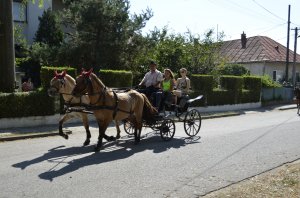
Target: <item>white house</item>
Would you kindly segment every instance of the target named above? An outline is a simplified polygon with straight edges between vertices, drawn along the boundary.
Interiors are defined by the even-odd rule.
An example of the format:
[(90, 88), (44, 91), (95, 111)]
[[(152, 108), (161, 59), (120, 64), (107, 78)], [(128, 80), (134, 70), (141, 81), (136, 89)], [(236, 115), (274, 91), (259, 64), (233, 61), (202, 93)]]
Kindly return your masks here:
[[(232, 63), (236, 63), (244, 65), (248, 69), (249, 69), (251, 74), (256, 75), (268, 75), (275, 81), (279, 81), (285, 78), (286, 64), (286, 54), (287, 48), (279, 43), (265, 36), (257, 36), (246, 38), (246, 36), (243, 32), (241, 39), (227, 41), (223, 42), (223, 43), (219, 52), (221, 57), (223, 57), (227, 62)], [(291, 79), (293, 70), (293, 56), (294, 52), (290, 50), (289, 53), (289, 57), (288, 78)], [(299, 73), (300, 71), (300, 55), (297, 53), (295, 68), (296, 82), (300, 81)]]
[(49, 8), (53, 10), (57, 10), (62, 8), (62, 1), (60, 0), (43, 0), (43, 5), (39, 6), (39, 1), (35, 0), (35, 4), (30, 0), (26, 4), (22, 3), (22, 0), (13, 0), (13, 14), (14, 24), (20, 26), (23, 32), (24, 37), (25, 37), (29, 44), (31, 44), (34, 40), (36, 31), (37, 31), (39, 24), (39, 22), (38, 17), (42, 16), (44, 10), (46, 10)]

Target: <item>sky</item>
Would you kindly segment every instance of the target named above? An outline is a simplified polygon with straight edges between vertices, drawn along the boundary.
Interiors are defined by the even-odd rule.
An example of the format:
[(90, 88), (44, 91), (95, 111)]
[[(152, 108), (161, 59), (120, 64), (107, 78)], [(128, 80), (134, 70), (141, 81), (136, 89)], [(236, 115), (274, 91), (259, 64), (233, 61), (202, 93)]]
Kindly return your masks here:
[[(225, 35), (223, 41), (237, 39), (239, 39), (244, 31), (247, 37), (258, 36), (266, 36), (287, 47), (288, 8), (290, 4), (290, 41), (289, 48), (294, 51), (295, 29), (296, 26), (300, 29), (300, 0), (130, 0), (130, 12), (140, 14), (148, 8), (151, 9), (154, 15), (147, 23), (146, 27), (142, 30), (144, 35), (155, 28), (161, 29), (167, 25), (170, 32), (183, 34), (189, 30), (195, 35), (203, 36), (210, 28), (217, 32), (223, 32)], [(297, 53), (300, 54), (300, 38), (297, 41)], [(298, 35), (300, 35), (300, 31), (298, 31)]]

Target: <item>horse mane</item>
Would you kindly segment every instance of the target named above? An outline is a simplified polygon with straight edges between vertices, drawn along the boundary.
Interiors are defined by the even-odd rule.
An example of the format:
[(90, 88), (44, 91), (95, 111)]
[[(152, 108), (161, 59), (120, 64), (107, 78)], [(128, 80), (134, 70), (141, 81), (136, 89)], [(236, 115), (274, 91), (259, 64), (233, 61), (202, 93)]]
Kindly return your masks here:
[(90, 76), (98, 85), (104, 88), (105, 87), (106, 87), (104, 83), (98, 78), (96, 74), (92, 73), (91, 72)]
[(67, 80), (68, 81), (72, 83), (72, 85), (75, 85), (76, 83), (75, 79), (69, 75), (67, 74), (66, 73), (65, 77)]

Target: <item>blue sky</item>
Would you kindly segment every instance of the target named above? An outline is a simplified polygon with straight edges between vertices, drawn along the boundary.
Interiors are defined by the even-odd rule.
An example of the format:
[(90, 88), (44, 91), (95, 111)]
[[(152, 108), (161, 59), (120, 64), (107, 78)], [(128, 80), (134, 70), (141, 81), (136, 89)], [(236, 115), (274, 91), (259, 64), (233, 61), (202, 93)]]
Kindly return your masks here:
[[(290, 27), (293, 29), (296, 27), (300, 28), (300, 0), (130, 0), (131, 7), (130, 9), (131, 13), (140, 13), (148, 7), (153, 11), (154, 15), (147, 24), (143, 31), (145, 33), (153, 30), (155, 26), (160, 29), (167, 25), (171, 32), (176, 33), (184, 33), (189, 29), (194, 34), (203, 35), (208, 29), (214, 29), (215, 31), (224, 32), (225, 36), (224, 40), (239, 39), (242, 32), (244, 31), (248, 37), (260, 35), (269, 37), (286, 46), (287, 44), (287, 31), (288, 9), (288, 5), (291, 5), (291, 23)], [(295, 30), (290, 30), (290, 49), (294, 50), (294, 40)], [(300, 38), (298, 38), (297, 53), (300, 54)], [(297, 34), (300, 35), (300, 30)]]

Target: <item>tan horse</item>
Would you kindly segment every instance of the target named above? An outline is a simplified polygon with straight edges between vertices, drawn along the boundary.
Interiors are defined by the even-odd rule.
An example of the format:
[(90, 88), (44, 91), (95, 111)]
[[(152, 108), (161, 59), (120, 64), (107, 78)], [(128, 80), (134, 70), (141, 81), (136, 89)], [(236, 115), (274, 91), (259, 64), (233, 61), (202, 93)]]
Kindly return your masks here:
[[(58, 74), (55, 70), (55, 74), (54, 78), (50, 81), (50, 87), (48, 91), (49, 96), (53, 96), (57, 94), (62, 94), (64, 100), (67, 105), (74, 106), (74, 105), (79, 107), (81, 106), (85, 106), (89, 105), (90, 101), (88, 96), (84, 95), (80, 97), (76, 97), (72, 96), (71, 92), (75, 86), (75, 79), (73, 78), (64, 71)], [(66, 139), (68, 139), (68, 135), (62, 131), (63, 123), (73, 118), (81, 118), (86, 131), (86, 139), (84, 143), (83, 142), (84, 146), (89, 145), (90, 141), (91, 135), (89, 128), (89, 122), (87, 113), (77, 112), (70, 112), (65, 114), (60, 118), (59, 125), (59, 135), (60, 135)], [(120, 138), (120, 130), (119, 125), (116, 121), (117, 134), (116, 139)], [(113, 137), (109, 137), (105, 135), (105, 139), (109, 141), (114, 139)]]
[(102, 140), (104, 136), (106, 130), (109, 124), (113, 120), (120, 120), (129, 119), (133, 125), (135, 129), (134, 133), (136, 145), (140, 140), (141, 131), (142, 127), (142, 122), (143, 110), (147, 115), (147, 116), (156, 114), (157, 112), (145, 95), (133, 90), (127, 92), (121, 93), (116, 93), (112, 90), (106, 87), (100, 79), (93, 73), (92, 74), (92, 69), (87, 72), (83, 71), (80, 76), (77, 77), (76, 81), (76, 85), (72, 93), (75, 96), (80, 96), (87, 93), (89, 97), (91, 110), (93, 111), (98, 123), (99, 128), (99, 132), (98, 143), (94, 151), (99, 151), (102, 145)]

